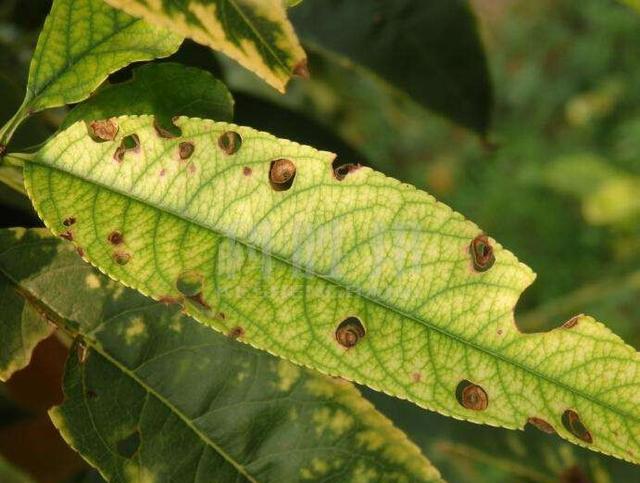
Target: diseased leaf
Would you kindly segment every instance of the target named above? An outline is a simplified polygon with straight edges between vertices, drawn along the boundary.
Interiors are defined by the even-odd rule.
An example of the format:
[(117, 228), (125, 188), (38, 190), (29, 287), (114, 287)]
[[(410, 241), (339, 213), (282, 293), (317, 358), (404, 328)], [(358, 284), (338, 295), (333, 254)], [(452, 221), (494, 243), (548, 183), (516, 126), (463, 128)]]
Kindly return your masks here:
[(182, 42), (183, 37), (112, 8), (101, 0), (55, 0), (39, 38), (30, 67), (26, 96), (22, 105), (15, 115), (0, 131), (0, 144), (6, 144), (19, 124), (30, 114), (45, 109), (81, 101), (86, 98), (113, 72), (133, 62), (168, 56), (177, 50)]
[(98, 120), (128, 114), (154, 114), (160, 127), (168, 131), (172, 125), (172, 118), (179, 115), (203, 117), (220, 121), (232, 120), (233, 114), (233, 100), (226, 86), (206, 71), (173, 63), (147, 64), (133, 70), (133, 78), (126, 82), (106, 86), (88, 100), (71, 111), (64, 121), (61, 129), (65, 129), (78, 120)]
[[(485, 135), (489, 127), (493, 99), (491, 82), (483, 47), (477, 29), (475, 18), (467, 0), (442, 0), (381, 2), (376, 0), (318, 0), (305, 2), (291, 11), (291, 19), (304, 40), (311, 42), (310, 48), (319, 54), (352, 70), (352, 75), (378, 75), (397, 89), (404, 91), (421, 104), (469, 128)], [(345, 62), (344, 56), (355, 64)]]
[(109, 74), (133, 62), (168, 56), (177, 50), (182, 41), (182, 37), (162, 28), (157, 27), (110, 7), (100, 0), (55, 0), (39, 38), (30, 69), (27, 90), (27, 105), (33, 111), (59, 106), (83, 100), (106, 79)]
[[(110, 130), (118, 133), (110, 140), (95, 142), (80, 122), (51, 140), (25, 168), (25, 183), (38, 212), (52, 231), (74, 241), (90, 261), (113, 277), (157, 299), (179, 300), (192, 317), (227, 334), (240, 324), (244, 330), (239, 340), (331, 375), (339, 375), (456, 418), (519, 429), (532, 420), (575, 443), (634, 462), (640, 461), (638, 402), (640, 359), (636, 351), (591, 317), (580, 316), (547, 333), (522, 334), (514, 323), (514, 305), (534, 277), (532, 271), (474, 225), (425, 193), (364, 167), (337, 164), (332, 155), (244, 127), (198, 119), (177, 118), (183, 137), (171, 139), (158, 136), (151, 116), (114, 118)], [(70, 228), (63, 223), (70, 215), (78, 221)]]
[(440, 481), (438, 473), (409, 441), (367, 402), (350, 383), (305, 370), (216, 333), (182, 314), (178, 305), (168, 306), (151, 300), (106, 278), (79, 258), (71, 245), (35, 230), (0, 231), (0, 250), (12, 249), (14, 258), (42, 264), (37, 275), (24, 278), (20, 267), (0, 259), (0, 271), (14, 278), (56, 322), (79, 337), (67, 364), (64, 384), (66, 401), (49, 413), (67, 441), (110, 481), (168, 481), (179, 475), (180, 481), (296, 481), (326, 479), (384, 481)]
[[(43, 316), (29, 301), (28, 295), (24, 293), (11, 276), (4, 272), (0, 271), (0, 312), (2, 319), (0, 334), (0, 380), (5, 381), (16, 371), (28, 365), (33, 350), (37, 344), (51, 333), (52, 327)], [(14, 237), (5, 230), (0, 230), (0, 266), (8, 265), (14, 269), (14, 273), (24, 277), (30, 276), (38, 270), (38, 266), (31, 259), (25, 260), (16, 258), (13, 248), (7, 244), (7, 239)], [(39, 262), (45, 261), (50, 254), (43, 250)]]
[(142, 17), (149, 21), (176, 31), (200, 43), (222, 52), (259, 76), (282, 93), (292, 74), (306, 75), (306, 57), (287, 18), (286, 7), (281, 0), (166, 0), (148, 2), (141, 0), (105, 0), (110, 4), (136, 16)]

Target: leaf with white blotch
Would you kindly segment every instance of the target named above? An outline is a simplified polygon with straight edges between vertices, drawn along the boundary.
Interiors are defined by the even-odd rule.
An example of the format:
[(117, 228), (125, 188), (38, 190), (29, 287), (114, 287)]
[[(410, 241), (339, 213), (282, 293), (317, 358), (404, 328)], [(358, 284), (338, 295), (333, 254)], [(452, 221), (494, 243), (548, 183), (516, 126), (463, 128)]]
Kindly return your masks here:
[[(334, 155), (247, 128), (207, 120), (180, 118), (175, 121), (183, 136), (170, 139), (159, 135), (150, 116), (114, 118), (105, 130), (114, 136), (97, 141), (84, 123), (77, 123), (50, 141), (25, 168), (25, 184), (39, 214), (52, 231), (74, 241), (90, 261), (112, 277), (155, 298), (178, 301), (196, 319), (226, 334), (241, 324), (242, 341), (316, 370), (350, 379), (453, 417), (510, 428), (522, 428), (528, 421), (586, 447), (632, 461), (640, 461), (639, 432), (640, 357), (637, 352), (592, 317), (582, 316), (549, 333), (521, 334), (514, 322), (514, 307), (520, 294), (535, 279), (532, 271), (473, 224), (423, 192), (362, 166), (333, 167)], [(64, 225), (69, 216), (78, 220), (71, 228)]]
[[(375, 80), (386, 88), (390, 85), (404, 93), (420, 104), (482, 134), (486, 134), (489, 129), (493, 99), (491, 81), (484, 50), (473, 11), (467, 0), (431, 0), (427, 1), (399, 0), (388, 2), (373, 0), (308, 1), (291, 11), (292, 21), (304, 40), (310, 42), (309, 49), (313, 52), (311, 68), (316, 72), (315, 56), (321, 69), (323, 61), (338, 65), (349, 72), (350, 77)], [(351, 93), (339, 91), (344, 86), (332, 86), (346, 97), (353, 97)]]
[[(0, 345), (0, 380), (5, 381), (16, 371), (25, 367), (30, 361), (32, 352), (37, 344), (51, 334), (53, 328), (31, 302), (27, 294), (22, 290), (13, 277), (4, 271), (0, 271), (0, 312), (1, 316)], [(13, 268), (13, 273), (25, 278), (32, 276), (39, 271), (39, 265), (34, 263), (32, 259), (23, 260), (16, 257), (13, 247), (7, 245), (4, 241), (7, 232), (3, 230), (0, 234), (0, 266), (9, 266)], [(52, 255), (43, 250), (38, 264), (44, 262)]]
[(70, 112), (60, 128), (65, 129), (78, 120), (90, 121), (125, 115), (153, 114), (156, 118), (159, 127), (169, 132), (172, 127), (172, 118), (178, 116), (196, 116), (222, 121), (232, 120), (233, 114), (233, 99), (225, 85), (204, 70), (173, 63), (145, 64), (133, 70), (132, 78), (128, 81), (106, 86)]
[[(79, 337), (67, 363), (64, 383), (65, 401), (49, 413), (65, 439), (110, 481), (296, 481), (324, 479), (421, 482), (441, 481), (437, 472), (406, 437), (372, 407), (351, 384), (314, 373), (239, 343), (214, 332), (181, 313), (180, 308), (155, 302), (106, 278), (79, 258), (70, 244), (45, 234), (45, 230), (0, 230), (0, 250), (11, 250), (15, 261), (0, 259), (0, 272), (7, 274), (61, 327)], [(18, 260), (41, 266), (37, 273), (26, 276)]]
[(136, 16), (142, 17), (149, 21), (168, 28), (211, 48), (222, 52), (256, 74), (279, 91), (284, 92), (286, 85), (293, 74), (306, 76), (306, 58), (286, 14), (286, 7), (281, 0), (163, 0), (152, 2), (140, 0), (105, 0), (110, 4)]

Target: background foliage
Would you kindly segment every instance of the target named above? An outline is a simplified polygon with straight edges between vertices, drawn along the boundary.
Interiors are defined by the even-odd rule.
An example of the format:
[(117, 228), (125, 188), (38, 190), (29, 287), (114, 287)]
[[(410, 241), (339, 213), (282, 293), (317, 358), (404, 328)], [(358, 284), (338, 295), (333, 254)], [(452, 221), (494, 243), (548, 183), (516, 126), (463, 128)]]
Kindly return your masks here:
[[(322, 63), (309, 82), (293, 81), (290, 93), (277, 103), (241, 71), (193, 44), (186, 43), (172, 59), (207, 68), (229, 82), (236, 98), (236, 120), (293, 139), (338, 151), (344, 159), (360, 161), (430, 192), (491, 233), (538, 272), (538, 281), (527, 291), (518, 308), (518, 322), (528, 330), (542, 330), (557, 326), (580, 310), (607, 322), (609, 327), (636, 348), (640, 348), (638, 295), (640, 291), (640, 206), (636, 202), (640, 181), (640, 92), (635, 88), (640, 80), (640, 18), (623, 5), (607, 0), (541, 0), (534, 3), (521, 0), (478, 0), (472, 3), (478, 15), (494, 82), (495, 107), (492, 127), (484, 140), (385, 90), (369, 78)], [(410, 435), (450, 481), (630, 481), (640, 477), (640, 471), (630, 465), (574, 447), (532, 429), (519, 433), (469, 425), (420, 410), (409, 404), (366, 391), (372, 402)], [(24, 468), (38, 481), (98, 480), (59, 442), (43, 411), (60, 397), (58, 388), (64, 349), (51, 339), (38, 348), (32, 365), (2, 387), (0, 413), (0, 452), (15, 466)], [(17, 8), (19, 2), (6, 1), (0, 7), (0, 84), (4, 97), (14, 96), (16, 102), (0, 105), (0, 116), (6, 120), (20, 103), (27, 67), (39, 28), (49, 8), (49, 1), (35, 0), (29, 10)], [(59, 126), (62, 116), (54, 110), (36, 115), (17, 133), (16, 144), (25, 146), (38, 142)], [(4, 186), (0, 190), (4, 226), (39, 224), (27, 205)], [(17, 433), (34, 436), (22, 445), (14, 442)], [(331, 126), (324, 137), (318, 133), (318, 125)], [(16, 473), (2, 462), (0, 470)]]

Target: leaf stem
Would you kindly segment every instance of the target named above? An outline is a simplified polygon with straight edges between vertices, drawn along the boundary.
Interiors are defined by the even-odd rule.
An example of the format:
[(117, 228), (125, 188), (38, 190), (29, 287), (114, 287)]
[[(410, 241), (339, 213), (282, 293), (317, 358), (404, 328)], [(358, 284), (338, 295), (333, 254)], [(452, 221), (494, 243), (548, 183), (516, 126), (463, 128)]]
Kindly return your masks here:
[(8, 145), (16, 130), (20, 125), (30, 114), (30, 110), (28, 106), (28, 100), (26, 97), (25, 99), (14, 115), (10, 118), (0, 130), (0, 160), (3, 157)]

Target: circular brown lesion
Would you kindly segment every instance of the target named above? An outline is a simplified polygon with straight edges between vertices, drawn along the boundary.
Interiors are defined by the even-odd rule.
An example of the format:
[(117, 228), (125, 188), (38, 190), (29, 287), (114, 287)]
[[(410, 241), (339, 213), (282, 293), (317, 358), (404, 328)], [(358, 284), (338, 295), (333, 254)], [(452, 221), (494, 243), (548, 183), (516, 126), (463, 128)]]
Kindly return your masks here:
[(487, 409), (489, 402), (488, 393), (479, 385), (467, 380), (462, 380), (458, 385), (456, 389), (456, 399), (458, 400), (459, 404), (468, 409), (476, 411), (483, 411)]
[(271, 162), (269, 174), (269, 180), (272, 188), (277, 191), (284, 191), (290, 189), (296, 176), (296, 166), (291, 160), (282, 158)]
[(594, 441), (590, 432), (581, 420), (577, 412), (572, 409), (566, 409), (562, 416), (562, 422), (564, 427), (573, 435), (577, 438), (589, 444)]
[(554, 427), (544, 419), (537, 417), (528, 417), (528, 423), (540, 430), (546, 433), (551, 434), (555, 434), (556, 432)]
[(488, 270), (495, 264), (495, 256), (493, 248), (486, 234), (480, 234), (471, 241), (469, 249), (472, 258), (473, 268), (480, 273)]
[(240, 148), (242, 144), (242, 138), (240, 134), (235, 131), (226, 131), (219, 136), (218, 141), (218, 145), (223, 152), (228, 155), (232, 155), (236, 153)]
[(346, 348), (350, 348), (356, 346), (359, 342), (366, 334), (365, 329), (359, 317), (351, 316), (342, 321), (337, 327), (335, 333), (335, 338), (340, 345)]

